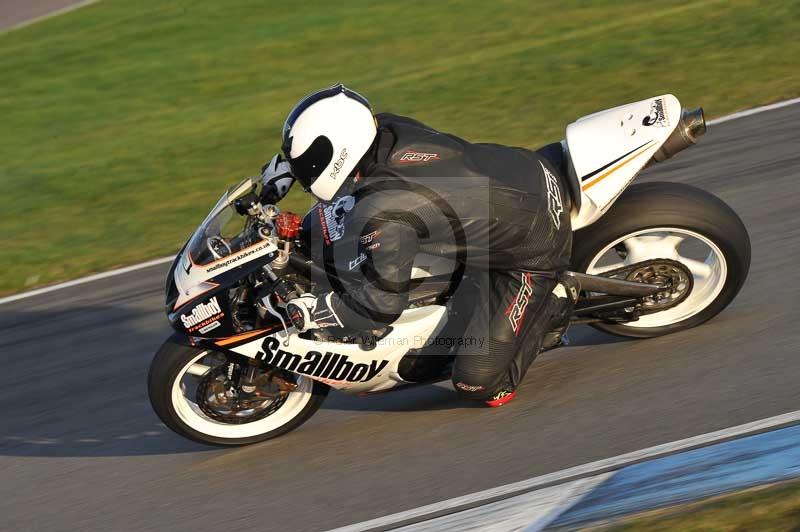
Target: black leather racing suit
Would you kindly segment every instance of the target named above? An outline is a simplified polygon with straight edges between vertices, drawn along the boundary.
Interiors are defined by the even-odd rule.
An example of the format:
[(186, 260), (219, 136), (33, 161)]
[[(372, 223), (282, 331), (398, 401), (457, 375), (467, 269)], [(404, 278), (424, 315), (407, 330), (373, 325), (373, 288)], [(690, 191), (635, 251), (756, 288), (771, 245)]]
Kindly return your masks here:
[(547, 159), (530, 150), (491, 144), (475, 144), (435, 130), (415, 120), (389, 114), (379, 114), (377, 141), (358, 166), (363, 176), (347, 194), (327, 204), (316, 204), (305, 218), (303, 232), (314, 260), (326, 264), (334, 293), (330, 304), (339, 322), (348, 329), (377, 330), (396, 320), (407, 306), (412, 266), (421, 257), (439, 257), (463, 266), (472, 280), (469, 290), (476, 307), (465, 333), (472, 340), (461, 343), (452, 379), (459, 392), (479, 399), (489, 397), (499, 388), (515, 389), (539, 350), (543, 336), (552, 326), (553, 301), (550, 294), (556, 283), (554, 273), (568, 268), (571, 245), (570, 198), (562, 179)]

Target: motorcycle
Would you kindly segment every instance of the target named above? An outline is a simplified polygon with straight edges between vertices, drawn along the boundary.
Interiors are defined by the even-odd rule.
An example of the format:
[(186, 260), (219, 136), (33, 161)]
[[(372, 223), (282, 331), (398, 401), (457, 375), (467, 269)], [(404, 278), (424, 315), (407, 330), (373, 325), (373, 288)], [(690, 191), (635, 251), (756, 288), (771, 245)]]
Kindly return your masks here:
[[(153, 357), (148, 378), (149, 399), (156, 413), (169, 428), (189, 439), (208, 444), (241, 445), (271, 439), (297, 428), (318, 410), (331, 388), (350, 394), (366, 395), (449, 379), (448, 365), (436, 364), (433, 372), (425, 370), (420, 354), (458, 312), (453, 307), (450, 272), (437, 271), (435, 261), (420, 261), (414, 265), (408, 307), (395, 322), (380, 330), (336, 337), (319, 330), (302, 333), (293, 328), (284, 308), (288, 299), (315, 290), (315, 281), (328, 273), (305, 257), (300, 240), (301, 217), (259, 202), (258, 179), (248, 178), (224, 194), (178, 254), (167, 276), (166, 313), (175, 332)], [(719, 314), (734, 298), (746, 279), (751, 258), (748, 232), (735, 212), (718, 197), (689, 185), (660, 182), (631, 184), (641, 169), (664, 160), (695, 144), (706, 128), (702, 109), (684, 110), (674, 96), (667, 94), (592, 114), (568, 125), (565, 139), (540, 150), (568, 181), (572, 202), (573, 251), (569, 273), (580, 292), (569, 323), (584, 323), (613, 334), (644, 339), (692, 328)], [(551, 347), (559, 344), (557, 330)], [(455, 346), (447, 355), (454, 360)]]

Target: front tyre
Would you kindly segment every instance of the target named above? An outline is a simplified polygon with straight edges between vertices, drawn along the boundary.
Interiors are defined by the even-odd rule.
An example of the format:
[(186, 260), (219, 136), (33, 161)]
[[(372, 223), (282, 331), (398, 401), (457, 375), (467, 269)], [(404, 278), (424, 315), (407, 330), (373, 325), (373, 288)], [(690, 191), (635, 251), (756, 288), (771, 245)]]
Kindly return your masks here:
[(603, 217), (595, 223), (575, 233), (571, 267), (576, 271), (598, 274), (651, 259), (669, 259), (681, 262), (692, 272), (694, 286), (686, 299), (674, 307), (641, 316), (638, 320), (625, 323), (594, 323), (594, 327), (617, 335), (640, 338), (659, 336), (697, 326), (720, 313), (736, 296), (744, 283), (749, 270), (751, 252), (749, 236), (740, 218), (728, 205), (714, 195), (692, 186), (678, 183), (653, 182), (633, 185), (626, 190)]
[[(173, 431), (196, 442), (217, 445), (244, 445), (274, 438), (296, 428), (312, 416), (321, 405), (330, 390), (327, 386), (302, 376), (284, 373), (279, 374), (251, 367), (246, 358), (185, 346), (168, 339), (152, 359), (148, 379), (148, 393), (152, 407), (161, 420)], [(249, 370), (248, 386), (241, 386), (242, 380)]]

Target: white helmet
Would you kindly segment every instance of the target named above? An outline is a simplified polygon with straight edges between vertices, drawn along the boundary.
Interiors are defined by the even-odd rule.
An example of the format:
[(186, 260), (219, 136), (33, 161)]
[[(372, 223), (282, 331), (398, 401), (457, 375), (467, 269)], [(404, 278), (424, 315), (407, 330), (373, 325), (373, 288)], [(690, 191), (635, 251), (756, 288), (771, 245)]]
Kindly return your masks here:
[(307, 96), (298, 103), (288, 116), (283, 129), (282, 149), (294, 176), (305, 188), (321, 201), (329, 201), (334, 198), (341, 187), (349, 178), (374, 141), (377, 132), (375, 120), (369, 102), (357, 93), (338, 84), (332, 87), (318, 91)]

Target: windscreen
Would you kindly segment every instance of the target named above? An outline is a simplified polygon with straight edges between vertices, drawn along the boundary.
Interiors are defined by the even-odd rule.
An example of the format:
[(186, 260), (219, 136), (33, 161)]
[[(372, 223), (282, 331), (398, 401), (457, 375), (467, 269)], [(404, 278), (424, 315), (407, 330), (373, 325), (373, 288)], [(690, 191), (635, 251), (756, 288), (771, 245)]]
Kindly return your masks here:
[(194, 234), (188, 246), (188, 252), (192, 263), (198, 266), (207, 266), (216, 262), (224, 263), (225, 258), (235, 254), (258, 243), (266, 237), (251, 226), (252, 221), (249, 216), (240, 214), (236, 210), (234, 205), (236, 200), (252, 192), (256, 186), (252, 179), (247, 179), (235, 187), (231, 188), (218, 202)]
[(270, 238), (273, 225), (260, 222), (253, 216), (238, 213), (235, 206), (235, 201), (251, 193), (258, 193), (256, 178), (244, 181), (224, 194), (192, 236), (182, 254), (179, 264), (174, 270), (174, 280), (177, 291), (176, 300), (171, 306), (175, 309), (204, 293), (220, 287), (218, 276), (256, 259), (273, 255), (277, 252), (277, 248)]

